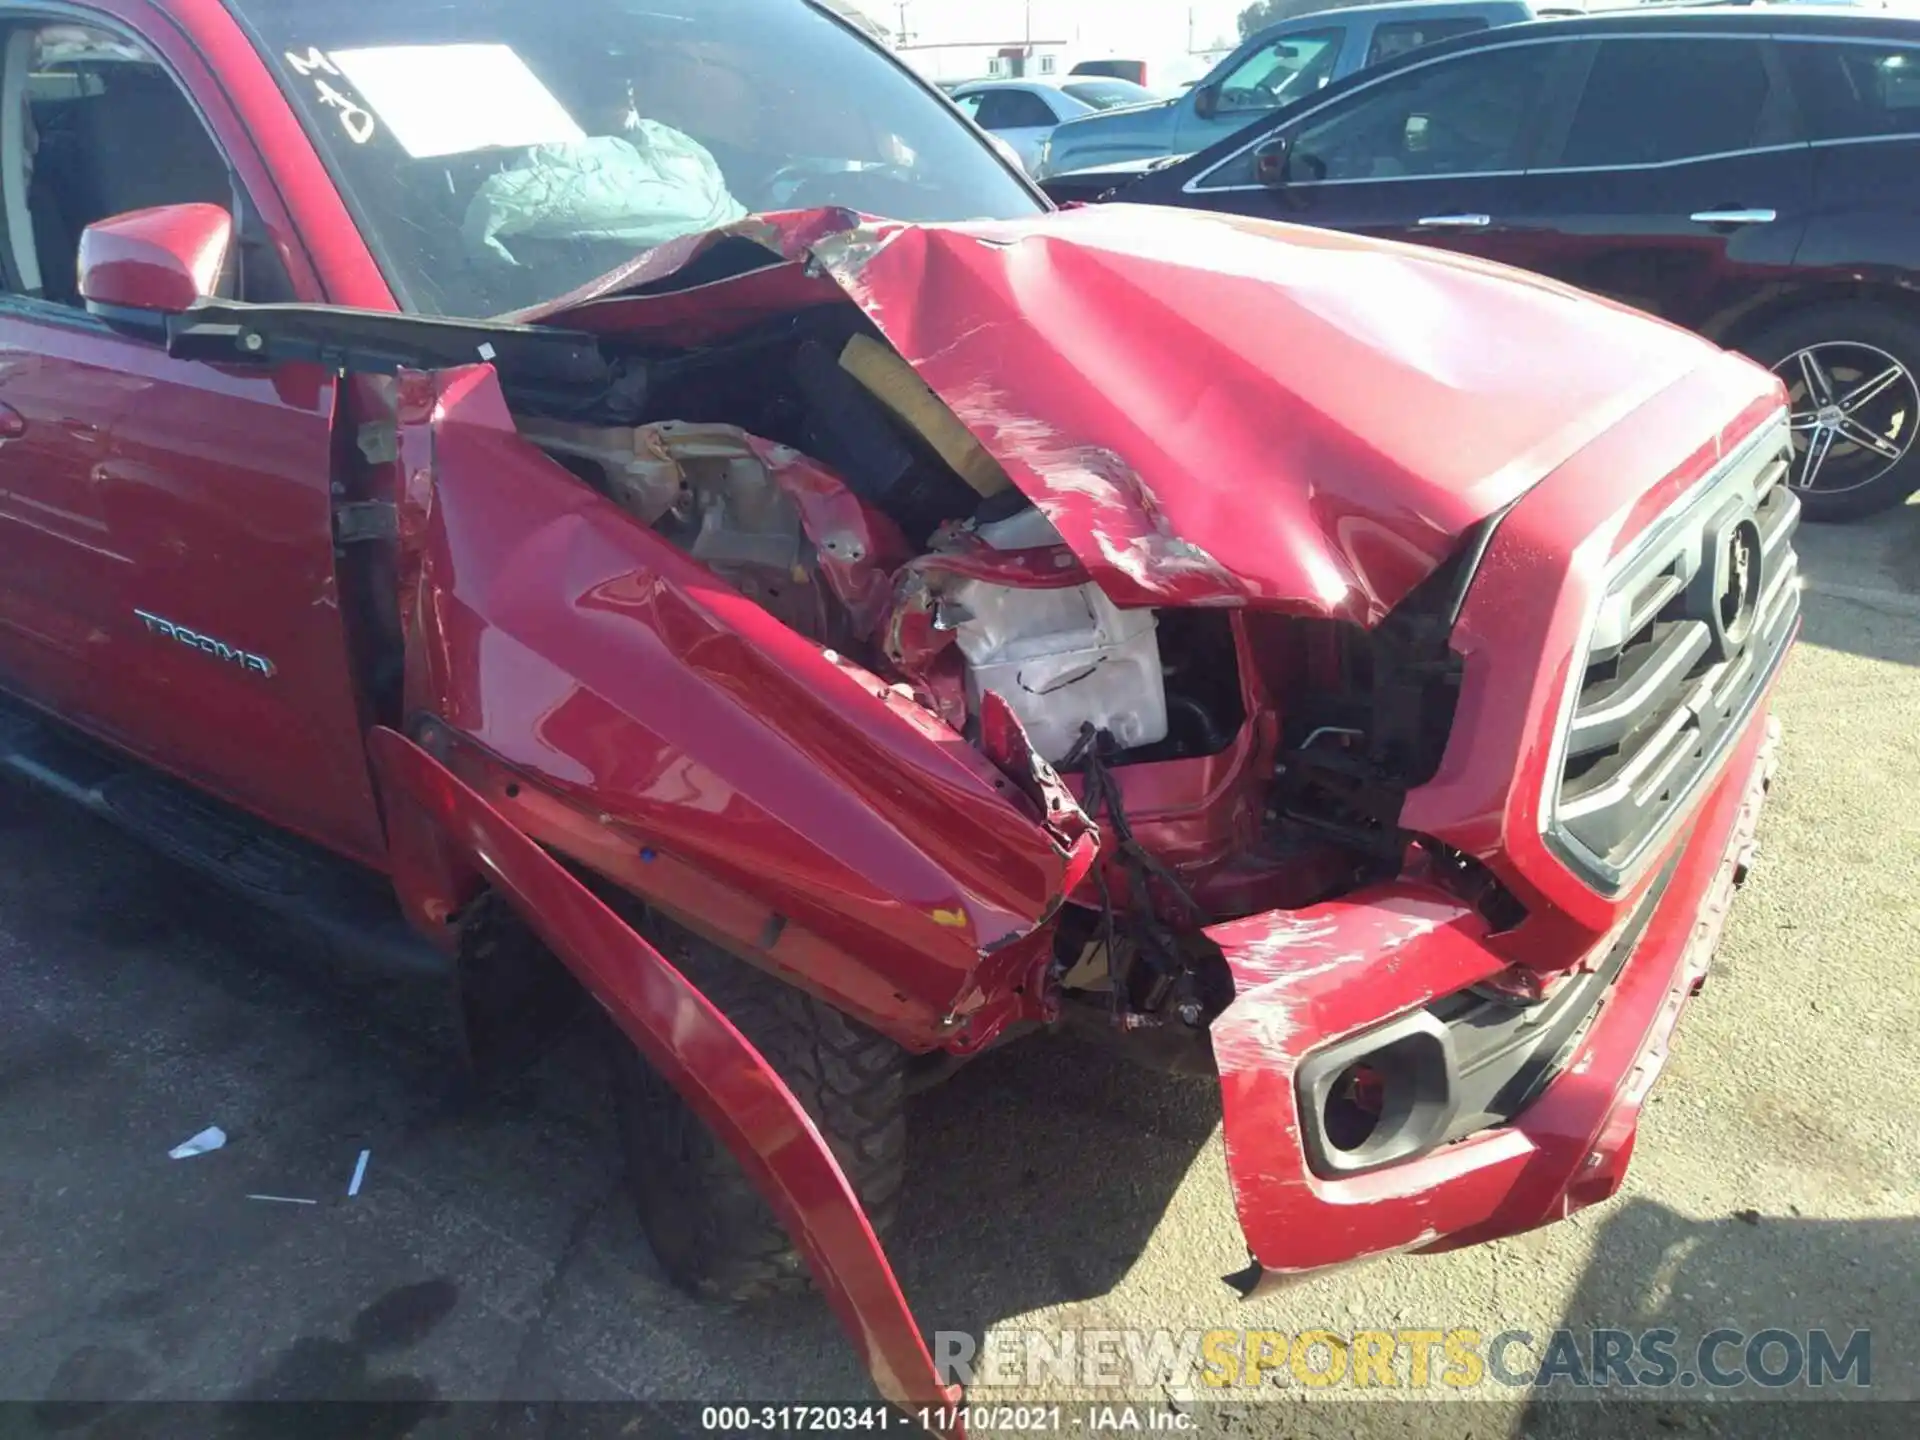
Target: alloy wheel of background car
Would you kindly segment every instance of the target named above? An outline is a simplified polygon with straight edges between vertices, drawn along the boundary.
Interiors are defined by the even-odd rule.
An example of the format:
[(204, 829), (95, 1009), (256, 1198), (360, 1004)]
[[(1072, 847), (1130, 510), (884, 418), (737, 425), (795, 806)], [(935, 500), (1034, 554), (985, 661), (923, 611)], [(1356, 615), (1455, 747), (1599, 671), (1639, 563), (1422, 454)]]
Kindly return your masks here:
[(1920, 327), (1876, 306), (1850, 304), (1793, 317), (1745, 348), (1783, 380), (1789, 392), (1795, 461), (1791, 482), (1812, 520), (1856, 519), (1895, 506), (1920, 487), (1920, 458), (1913, 441), (1920, 422), (1920, 382), (1916, 382), (1916, 364), (1920, 364)]
[(1792, 423), (1797, 464), (1791, 483), (1798, 489), (1840, 493), (1870, 483), (1902, 459), (1911, 443), (1916, 408), (1920, 406), (1920, 388), (1899, 360), (1874, 346), (1848, 342), (1835, 342), (1802, 348), (1773, 367), (1789, 387), (1793, 402)]

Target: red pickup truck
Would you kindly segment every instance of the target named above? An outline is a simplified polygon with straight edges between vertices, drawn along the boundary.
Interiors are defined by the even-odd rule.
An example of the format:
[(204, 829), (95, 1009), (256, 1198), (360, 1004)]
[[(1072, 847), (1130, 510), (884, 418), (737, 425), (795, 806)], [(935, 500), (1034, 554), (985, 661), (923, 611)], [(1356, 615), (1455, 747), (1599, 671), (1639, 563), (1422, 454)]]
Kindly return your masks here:
[(0, 0), (0, 196), (6, 213), (0, 343), (0, 758), (369, 962), (453, 977), (473, 1050), (513, 1049), (582, 992), (607, 1013), (640, 1219), (667, 1272), (695, 1292), (734, 1299), (817, 1280), (889, 1400), (950, 1401), (879, 1245), (902, 1180), (905, 1096), (991, 1047), (1082, 1028), (1156, 1067), (1217, 1074), (1251, 1292), (1275, 1274), (1504, 1236), (1560, 1218), (1619, 1187), (1645, 1098), (1747, 858), (1770, 759), (1768, 695), (1798, 626), (1787, 420), (1777, 380), (1695, 337), (1561, 286), (1460, 257), (1185, 211), (1115, 206), (1056, 213), (926, 86), (829, 12), (800, 0), (670, 1), (80, 0), (49, 13)]

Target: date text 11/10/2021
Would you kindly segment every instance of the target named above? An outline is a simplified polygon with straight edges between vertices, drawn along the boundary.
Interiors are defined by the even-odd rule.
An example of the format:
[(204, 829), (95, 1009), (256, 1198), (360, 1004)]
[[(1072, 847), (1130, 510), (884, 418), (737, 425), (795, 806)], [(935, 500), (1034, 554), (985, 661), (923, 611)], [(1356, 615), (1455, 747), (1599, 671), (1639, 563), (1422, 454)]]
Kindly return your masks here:
[(964, 1428), (967, 1433), (1182, 1433), (1195, 1429), (1194, 1415), (1168, 1406), (1098, 1403), (1079, 1405), (965, 1405), (904, 1411), (881, 1405), (730, 1405), (702, 1407), (700, 1429), (714, 1433), (883, 1431), (900, 1430), (950, 1434)]

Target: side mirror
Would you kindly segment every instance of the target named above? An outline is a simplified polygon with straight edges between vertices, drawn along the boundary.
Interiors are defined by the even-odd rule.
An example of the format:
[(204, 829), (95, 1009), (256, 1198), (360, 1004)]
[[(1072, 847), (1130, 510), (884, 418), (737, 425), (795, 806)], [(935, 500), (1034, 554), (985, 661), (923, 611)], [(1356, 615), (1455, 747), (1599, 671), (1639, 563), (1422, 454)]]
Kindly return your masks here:
[(1193, 92), (1195, 111), (1199, 118), (1210, 121), (1218, 112), (1221, 95), (1221, 85), (1217, 82), (1196, 87)]
[(164, 206), (110, 217), (85, 228), (78, 251), (79, 291), (90, 313), (110, 316), (116, 312), (168, 316), (185, 312), (201, 299), (217, 293), (233, 241), (233, 219), (227, 210), (218, 206), (197, 203)]
[(1275, 136), (1256, 148), (1253, 155), (1254, 172), (1257, 183), (1271, 189), (1282, 189), (1288, 184), (1291, 161), (1291, 140), (1285, 136)]

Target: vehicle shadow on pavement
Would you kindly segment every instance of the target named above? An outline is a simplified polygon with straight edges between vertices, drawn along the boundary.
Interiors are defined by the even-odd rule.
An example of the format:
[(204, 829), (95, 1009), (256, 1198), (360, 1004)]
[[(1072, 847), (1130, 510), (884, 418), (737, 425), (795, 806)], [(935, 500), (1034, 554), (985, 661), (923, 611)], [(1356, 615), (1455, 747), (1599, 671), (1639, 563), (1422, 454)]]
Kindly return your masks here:
[(1920, 503), (1911, 503), (1897, 510), (1859, 522), (1841, 525), (1801, 525), (1795, 541), (1804, 582), (1802, 643), (1866, 658), (1908, 665), (1920, 665)]
[[(30, 1434), (89, 1440), (197, 1434), (255, 1440), (274, 1429), (302, 1440), (364, 1435), (366, 1414), (325, 1406), (294, 1423), (262, 1402), (385, 1401), (397, 1435), (474, 1434), (477, 1413), (452, 1401), (865, 1401), (872, 1389), (824, 1303), (814, 1294), (746, 1311), (706, 1305), (670, 1289), (651, 1258), (627, 1200), (594, 1025), (586, 1019), (530, 1070), (483, 1088), (458, 1081), (427, 994), (351, 983), (321, 953), (92, 818), (0, 781), (0, 1154), (9, 1200), (0, 1210), (0, 1393)], [(1127, 1273), (1219, 1118), (1217, 1087), (1145, 1074), (1100, 1050), (1040, 1039), (988, 1055), (912, 1103), (909, 1185), (889, 1252), (925, 1329), (981, 1330), (1005, 1316), (1106, 1293)], [(229, 1135), (218, 1152), (173, 1162), (167, 1149), (212, 1123)], [(128, 1404), (144, 1400), (257, 1402), (202, 1412)], [(363, 1191), (349, 1198), (347, 1180), (360, 1149), (373, 1152)]]
[(1094, 1299), (1113, 1290), (1138, 1258), (1221, 1117), (1219, 1090), (1215, 1080), (1149, 1072), (1099, 1047), (1073, 1039), (1037, 1037), (985, 1056), (941, 1087), (918, 1097), (910, 1115), (908, 1184), (897, 1234), (888, 1246), (925, 1327), (980, 1333), (999, 1320), (1052, 1305)]
[[(585, 1026), (528, 1072), (477, 1094), (457, 1086), (412, 997), (314, 984), (321, 957), (98, 822), (0, 782), (0, 1402), (27, 1402), (0, 1420), (0, 1433), (102, 1440), (151, 1435), (326, 1440), (366, 1434), (364, 1413), (321, 1410), (294, 1427), (270, 1411), (228, 1406), (218, 1417), (127, 1407), (127, 1400), (385, 1400), (415, 1440), (478, 1431), (459, 1401), (866, 1400), (872, 1391), (818, 1296), (746, 1312), (702, 1305), (665, 1286), (625, 1198), (599, 1057)], [(979, 1334), (997, 1322), (1062, 1304), (1097, 1303), (1128, 1276), (1220, 1118), (1217, 1086), (1142, 1072), (1102, 1050), (1038, 1038), (989, 1054), (912, 1103), (909, 1184), (889, 1251), (923, 1327)], [(1786, 1213), (1698, 1220), (1634, 1195), (1592, 1214), (1600, 1240), (1561, 1322), (1570, 1327), (1675, 1327), (1686, 1345), (1713, 1328), (1871, 1330), (1874, 1392), (1920, 1394), (1909, 1339), (1919, 1321), (1920, 1219), (1817, 1222)], [(1814, 1411), (1752, 1404), (1639, 1402), (1632, 1408), (1538, 1398), (1520, 1425), (1484, 1435), (1917, 1435), (1912, 1413), (1879, 1406)], [(175, 1163), (166, 1149), (211, 1123), (229, 1132), (223, 1151)], [(346, 1180), (362, 1147), (373, 1152), (364, 1192), (348, 1199)], [(254, 1192), (314, 1199), (310, 1207), (251, 1201)]]
[[(1596, 1329), (1625, 1332), (1637, 1345), (1648, 1330), (1676, 1331), (1672, 1352), (1681, 1386), (1649, 1390), (1597, 1389), (1559, 1380), (1535, 1390), (1514, 1433), (1542, 1440), (1594, 1436), (1688, 1434), (1755, 1440), (1879, 1440), (1913, 1436), (1920, 1421), (1920, 1370), (1912, 1346), (1920, 1255), (1920, 1218), (1817, 1220), (1747, 1209), (1721, 1219), (1697, 1220), (1653, 1200), (1633, 1196), (1609, 1211), (1590, 1262), (1558, 1323), (1571, 1333), (1575, 1353), (1593, 1378)], [(1714, 1331), (1736, 1332), (1708, 1356), (1723, 1380), (1750, 1369), (1749, 1339), (1769, 1330), (1793, 1334), (1802, 1350), (1801, 1369), (1812, 1363), (1809, 1332), (1825, 1331), (1836, 1354), (1844, 1357), (1856, 1331), (1867, 1331), (1867, 1385), (1856, 1386), (1843, 1359), (1838, 1377), (1816, 1390), (1802, 1376), (1776, 1390), (1750, 1383), (1715, 1392), (1700, 1364), (1699, 1343)], [(1757, 1359), (1763, 1373), (1784, 1376), (1794, 1361), (1783, 1339)], [(1549, 1350), (1549, 1336), (1535, 1332), (1531, 1354), (1536, 1361)], [(1626, 1363), (1644, 1377), (1647, 1363), (1637, 1350)]]

